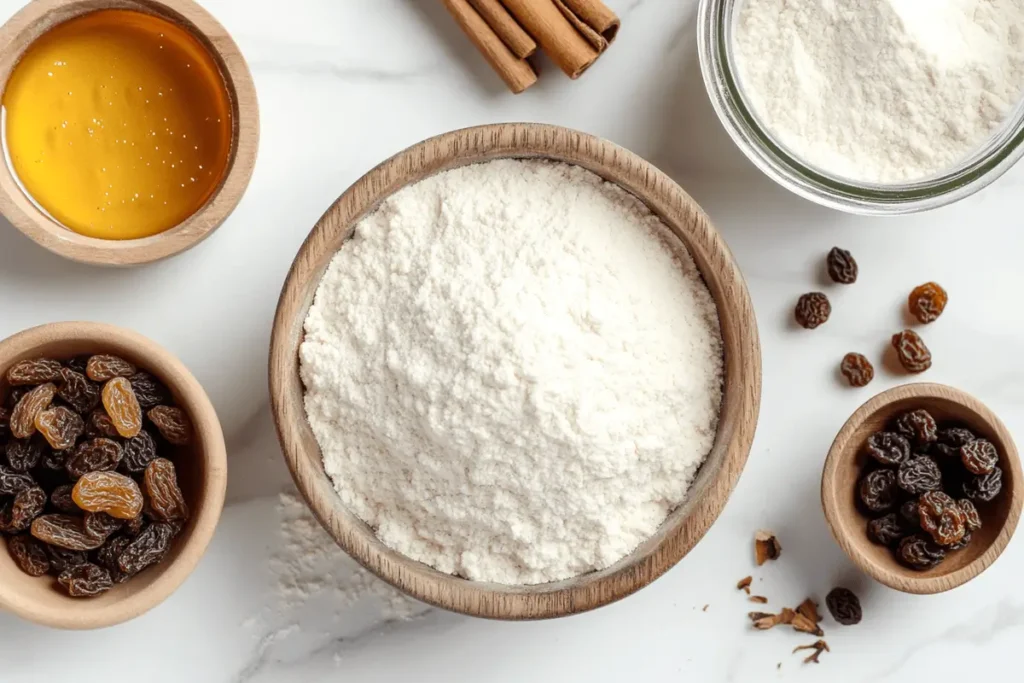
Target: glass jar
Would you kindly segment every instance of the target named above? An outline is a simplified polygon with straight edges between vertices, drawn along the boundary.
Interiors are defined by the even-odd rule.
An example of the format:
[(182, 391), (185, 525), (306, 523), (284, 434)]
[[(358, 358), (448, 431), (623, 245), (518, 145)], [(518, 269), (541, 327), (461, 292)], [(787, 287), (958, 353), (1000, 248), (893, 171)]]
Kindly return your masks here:
[(733, 44), (735, 20), (744, 0), (700, 0), (698, 19), (698, 46), (703, 78), (716, 113), (734, 142), (755, 165), (779, 184), (805, 198), (825, 206), (852, 213), (868, 215), (894, 215), (930, 210), (962, 199), (982, 189), (1006, 172), (1024, 153), (1024, 101), (1019, 105), (1000, 128), (979, 149), (950, 169), (918, 181), (894, 184), (860, 182), (832, 175), (807, 164), (780, 144), (761, 123), (748, 104), (739, 81)]

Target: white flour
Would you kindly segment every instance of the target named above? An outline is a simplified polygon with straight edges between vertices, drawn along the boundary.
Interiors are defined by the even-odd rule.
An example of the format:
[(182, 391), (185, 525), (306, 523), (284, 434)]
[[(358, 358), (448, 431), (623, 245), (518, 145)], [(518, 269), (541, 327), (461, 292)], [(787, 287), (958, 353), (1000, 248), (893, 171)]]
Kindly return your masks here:
[(740, 81), (751, 105), (770, 131), (799, 157), (831, 173), (861, 181), (889, 183), (916, 180), (946, 170), (981, 146), (1005, 121), (1024, 93), (1024, 0), (745, 0), (735, 27), (735, 52)]
[(717, 312), (692, 260), (676, 261), (658, 237), (666, 228), (636, 199), (579, 167), (535, 161), (496, 161), (447, 172), (400, 191), (364, 220), (327, 269), (306, 322), (300, 360), (307, 414), (340, 497), (390, 548), (442, 570), (476, 580), (530, 584), (559, 580), (613, 564), (651, 535), (684, 497), (715, 436), (721, 399), (722, 357)]

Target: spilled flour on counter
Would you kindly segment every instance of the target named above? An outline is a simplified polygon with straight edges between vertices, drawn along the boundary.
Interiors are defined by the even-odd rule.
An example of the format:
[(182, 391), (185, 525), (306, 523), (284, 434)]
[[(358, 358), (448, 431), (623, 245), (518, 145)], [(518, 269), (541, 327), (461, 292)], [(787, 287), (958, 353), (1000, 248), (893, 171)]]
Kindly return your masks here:
[(681, 249), (676, 257), (667, 246), (666, 226), (633, 196), (576, 166), (540, 161), (500, 160), (444, 172), (397, 192), (361, 222), (327, 269), (308, 315), (300, 357), (307, 415), (340, 498), (390, 547), (440, 570), (476, 580), (523, 585), (554, 581), (610, 566), (651, 536), (685, 496), (715, 437), (722, 394), (722, 345), (716, 306), (693, 261)]

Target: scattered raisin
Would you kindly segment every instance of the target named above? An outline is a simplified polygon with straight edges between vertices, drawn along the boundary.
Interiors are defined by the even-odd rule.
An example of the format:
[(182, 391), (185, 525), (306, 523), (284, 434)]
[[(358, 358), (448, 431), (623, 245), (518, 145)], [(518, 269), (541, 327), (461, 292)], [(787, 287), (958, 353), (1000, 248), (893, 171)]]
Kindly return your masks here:
[(91, 512), (105, 512), (120, 519), (132, 519), (139, 515), (143, 506), (143, 496), (137, 483), (129, 477), (110, 471), (94, 471), (82, 475), (75, 485), (72, 494), (73, 499), (79, 508)]
[(161, 521), (183, 521), (188, 519), (188, 508), (178, 484), (175, 468), (172, 462), (163, 458), (156, 458), (145, 468), (144, 482), (150, 505), (155, 518)]
[(894, 470), (880, 469), (868, 473), (861, 482), (860, 489), (860, 498), (867, 509), (873, 512), (879, 512), (886, 511), (894, 505), (898, 494), (897, 487), (897, 474)]
[(899, 559), (908, 567), (919, 570), (926, 570), (939, 564), (945, 557), (945, 551), (925, 536), (918, 534), (905, 537), (900, 543), (898, 549)]
[(892, 344), (896, 351), (898, 360), (907, 372), (914, 373), (920, 373), (929, 369), (932, 364), (932, 355), (917, 332), (907, 329), (892, 336)]
[(74, 446), (78, 439), (84, 433), (85, 425), (81, 415), (62, 405), (39, 412), (35, 419), (35, 427), (54, 450), (64, 450)]
[(87, 436), (95, 437), (120, 438), (120, 435), (109, 416), (103, 409), (95, 409), (89, 416), (86, 431)]
[(136, 373), (129, 378), (132, 388), (140, 405), (145, 411), (162, 404), (167, 404), (171, 402), (171, 396), (166, 386), (149, 373), (142, 371)]
[(174, 445), (180, 446), (187, 445), (191, 442), (193, 430), (190, 420), (182, 409), (176, 407), (160, 405), (150, 410), (147, 414), (148, 418), (157, 428), (165, 440)]
[(832, 281), (841, 284), (851, 284), (856, 282), (859, 270), (858, 266), (856, 262), (849, 251), (835, 247), (830, 250), (826, 260), (828, 273)]
[(990, 502), (998, 495), (1002, 487), (1002, 470), (997, 465), (990, 473), (972, 477), (963, 484), (963, 492), (965, 496), (973, 501)]
[(908, 305), (911, 313), (922, 323), (930, 323), (937, 319), (942, 313), (948, 301), (948, 296), (945, 290), (935, 282), (928, 282), (913, 289), (908, 299)]
[(106, 383), (102, 390), (102, 403), (115, 428), (121, 437), (128, 438), (137, 436), (142, 427), (142, 411), (129, 380), (123, 377), (116, 377)]
[(34, 537), (46, 543), (72, 550), (92, 550), (102, 545), (102, 540), (93, 539), (85, 533), (82, 518), (64, 514), (49, 514), (36, 518), (31, 525), (31, 532)]
[(931, 491), (923, 493), (920, 497), (918, 505), (921, 529), (930, 534), (935, 543), (942, 546), (948, 546), (959, 542), (967, 531), (966, 526), (965, 516), (962, 510), (951, 497), (940, 491)]
[(30, 576), (36, 577), (44, 575), (50, 571), (51, 564), (43, 544), (28, 534), (21, 534), (8, 540), (7, 545), (9, 553), (15, 562), (22, 571)]
[(901, 523), (895, 513), (890, 513), (882, 517), (870, 521), (867, 526), (869, 538), (880, 545), (893, 546), (903, 537), (904, 533)]
[(977, 439), (961, 447), (959, 451), (962, 462), (965, 468), (973, 474), (982, 475), (990, 473), (996, 466), (999, 459), (998, 452), (994, 444), (984, 439)]
[(58, 579), (59, 584), (64, 587), (70, 597), (91, 597), (102, 593), (108, 590), (114, 585), (109, 570), (94, 564), (86, 563), (68, 569), (61, 573)]
[(67, 462), (66, 467), (68, 473), (73, 479), (77, 479), (89, 472), (98, 471), (108, 471), (116, 469), (122, 456), (121, 446), (115, 441), (105, 438), (96, 438), (79, 444)]
[(8, 532), (19, 532), (27, 530), (35, 519), (44, 512), (47, 500), (47, 495), (41, 487), (33, 486), (20, 492), (14, 497), (13, 502), (9, 510), (9, 519), (3, 520)]
[(154, 438), (146, 429), (142, 429), (136, 437), (126, 440), (123, 446), (122, 466), (129, 472), (135, 474), (143, 473), (147, 465), (157, 457), (157, 447)]
[(840, 368), (841, 372), (852, 387), (863, 387), (870, 383), (874, 377), (874, 370), (872, 365), (868, 359), (862, 354), (852, 352), (845, 355), (841, 363)]
[(128, 574), (135, 574), (163, 559), (170, 547), (172, 541), (178, 530), (174, 524), (157, 522), (149, 525), (133, 540), (121, 555), (118, 561), (119, 569)]
[(52, 383), (48, 383), (33, 388), (20, 399), (13, 410), (10, 422), (10, 432), (16, 438), (28, 438), (36, 431), (35, 420), (38, 413), (48, 408), (56, 393), (56, 386)]
[(918, 445), (922, 446), (936, 441), (938, 428), (936, 420), (927, 410), (919, 409), (901, 415), (896, 421), (896, 430), (901, 434)]
[(37, 360), (24, 360), (15, 364), (7, 371), (6, 376), (8, 383), (13, 386), (32, 386), (60, 380), (62, 367), (59, 362), (48, 359), (39, 359)]
[(15, 495), (22, 491), (35, 485), (35, 482), (30, 475), (16, 471), (2, 465), (0, 465), (0, 495)]
[(66, 513), (75, 513), (81, 511), (74, 502), (72, 495), (73, 486), (69, 484), (65, 484), (56, 487), (50, 495), (50, 503), (56, 510)]
[(982, 522), (977, 508), (971, 500), (967, 499), (961, 499), (956, 502), (964, 514), (966, 528), (969, 533), (979, 530), (982, 526)]
[(842, 625), (856, 625), (862, 620), (862, 608), (858, 598), (851, 590), (841, 587), (836, 587), (831, 590), (826, 597), (826, 606), (836, 622)]
[(30, 438), (26, 439), (15, 439), (8, 442), (5, 448), (5, 453), (9, 467), (16, 472), (25, 472), (37, 466), (43, 457), (43, 443), (37, 438)]
[(106, 382), (116, 377), (129, 377), (136, 373), (136, 368), (129, 362), (119, 357), (111, 355), (94, 355), (87, 360), (86, 371), (88, 378), (96, 382)]
[(83, 564), (87, 562), (88, 558), (85, 552), (75, 550), (71, 550), (53, 545), (44, 545), (50, 560), (51, 566), (51, 573), (59, 574), (69, 568)]
[(814, 329), (827, 321), (831, 313), (831, 306), (825, 294), (818, 292), (812, 292), (801, 296), (796, 306), (795, 315), (797, 322), (806, 329)]
[(99, 405), (100, 399), (100, 388), (84, 375), (68, 368), (63, 368), (61, 375), (62, 382), (58, 391), (57, 396), (63, 400), (80, 413), (84, 415), (89, 413)]
[(83, 528), (86, 534), (92, 538), (99, 539), (104, 541), (114, 533), (122, 528), (124, 524), (124, 520), (116, 518), (104, 512), (87, 512), (84, 517), (83, 524)]
[(868, 438), (866, 449), (868, 454), (881, 464), (891, 466), (899, 465), (910, 457), (911, 451), (910, 443), (902, 435), (892, 432), (878, 432)]
[(932, 458), (923, 455), (919, 455), (910, 458), (899, 467), (897, 474), (897, 481), (900, 488), (913, 495), (918, 495), (930, 491), (935, 491), (941, 489), (942, 480), (940, 468)]

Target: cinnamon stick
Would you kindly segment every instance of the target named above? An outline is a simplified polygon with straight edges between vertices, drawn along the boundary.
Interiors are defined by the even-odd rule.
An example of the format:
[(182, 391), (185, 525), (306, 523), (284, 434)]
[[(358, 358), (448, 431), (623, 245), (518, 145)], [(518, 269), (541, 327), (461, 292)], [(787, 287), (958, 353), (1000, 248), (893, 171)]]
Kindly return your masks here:
[(540, 46), (570, 78), (578, 78), (597, 58), (599, 53), (566, 18), (553, 0), (502, 0), (502, 4), (509, 10), (519, 23), (537, 42)]
[(537, 74), (525, 59), (519, 59), (501, 39), (498, 35), (466, 0), (443, 0), (446, 8), (481, 53), (507, 85), (512, 92), (518, 94), (537, 82)]
[(533, 54), (537, 48), (537, 44), (516, 21), (499, 0), (469, 0), (469, 2), (481, 17), (499, 37), (516, 57), (520, 59), (525, 59)]
[(600, 0), (561, 0), (573, 13), (610, 43), (614, 41), (620, 26), (620, 21), (616, 14), (611, 10)]
[(578, 16), (565, 4), (564, 0), (553, 0), (556, 6), (561, 11), (563, 15), (573, 26), (591, 45), (600, 54), (604, 52), (610, 43), (603, 36), (592, 28)]

